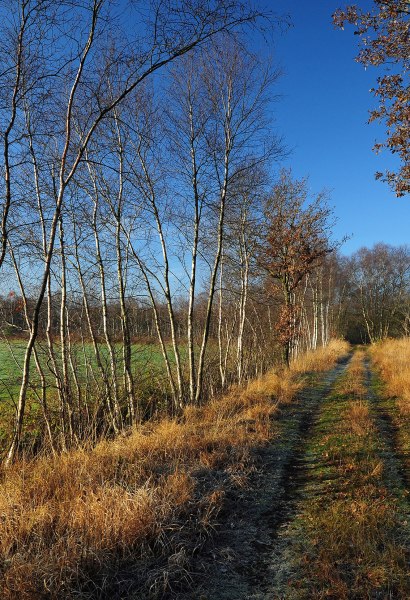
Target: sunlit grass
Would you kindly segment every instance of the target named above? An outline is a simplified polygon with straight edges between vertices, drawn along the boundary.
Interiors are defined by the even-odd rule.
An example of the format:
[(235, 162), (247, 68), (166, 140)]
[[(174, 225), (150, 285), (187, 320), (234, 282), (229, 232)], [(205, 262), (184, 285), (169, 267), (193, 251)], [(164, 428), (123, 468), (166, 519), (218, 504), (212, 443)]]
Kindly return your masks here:
[(388, 340), (371, 348), (371, 354), (374, 362), (380, 370), (380, 374), (386, 385), (386, 392), (390, 395), (396, 397), (399, 410), (403, 416), (410, 417), (410, 339), (406, 338), (398, 340)]
[(364, 384), (365, 370), (363, 361), (365, 355), (363, 350), (358, 350), (353, 355), (347, 371), (344, 376), (338, 384), (337, 391), (341, 396), (352, 396), (358, 398), (362, 398), (366, 393), (366, 388)]
[[(226, 492), (231, 488), (245, 485), (252, 466), (252, 450), (269, 442), (278, 432), (275, 421), (280, 402), (290, 402), (300, 388), (301, 369), (274, 371), (243, 389), (235, 388), (223, 397), (200, 408), (187, 408), (182, 418), (148, 423), (113, 441), (103, 441), (91, 450), (81, 449), (53, 457), (40, 457), (33, 461), (19, 462), (3, 473), (3, 481), (0, 486), (0, 563), (2, 567), (0, 597), (5, 600), (32, 599), (40, 597), (79, 598), (96, 597), (89, 593), (118, 595), (125, 582), (145, 597), (160, 597), (168, 587), (189, 577), (190, 557), (212, 533)], [(317, 367), (321, 371), (325, 354), (321, 351)], [(314, 356), (309, 359), (309, 369), (314, 369)], [(331, 346), (332, 361), (337, 358)]]
[[(26, 343), (22, 340), (14, 339), (8, 341), (0, 340), (0, 398), (10, 396), (10, 393), (16, 394), (21, 379)], [(132, 348), (132, 362), (136, 370), (141, 374), (145, 373), (151, 375), (165, 373), (161, 351), (158, 344), (133, 343)], [(86, 374), (85, 357), (88, 367), (96, 370), (96, 361), (93, 347), (90, 341), (83, 346), (79, 342), (72, 344), (72, 353), (73, 361), (77, 375), (81, 383), (85, 380)], [(54, 377), (45, 340), (39, 342), (37, 349), (44, 372), (51, 386), (55, 385)], [(105, 344), (99, 344), (99, 349), (103, 366), (109, 368), (109, 359), (108, 350)], [(115, 352), (118, 365), (118, 372), (121, 373), (122, 365), (122, 345), (114, 345)], [(31, 371), (34, 385), (39, 385), (39, 380), (36, 371), (34, 359), (31, 360)], [(59, 363), (59, 342), (54, 342), (57, 365)]]
[[(410, 481), (410, 338), (395, 340), (388, 340), (371, 348), (371, 357), (379, 375), (375, 382), (379, 392), (383, 409), (391, 423), (395, 438), (394, 442), (397, 447), (397, 452), (401, 455), (407, 484), (408, 486)], [(410, 493), (409, 488), (406, 493)]]
[[(398, 480), (393, 482), (394, 490), (387, 484), (384, 441), (377, 429), (366, 392), (365, 381), (364, 353), (360, 351), (355, 354), (347, 372), (341, 377), (332, 394), (325, 403), (308, 450), (309, 455), (314, 457), (314, 475), (309, 488), (311, 492), (298, 507), (297, 515), (286, 534), (293, 563), (293, 578), (284, 587), (283, 596), (290, 599), (315, 598), (331, 598), (345, 600), (352, 598), (407, 598), (410, 594), (408, 569), (410, 533), (406, 515), (401, 503), (405, 491)], [(389, 472), (390, 481), (394, 475)]]
[(290, 367), (293, 372), (325, 371), (331, 368), (336, 360), (343, 356), (345, 356), (349, 349), (349, 344), (345, 341), (341, 339), (335, 339), (330, 342), (328, 346), (319, 348), (315, 351), (309, 352), (299, 357), (293, 362), (292, 362)]

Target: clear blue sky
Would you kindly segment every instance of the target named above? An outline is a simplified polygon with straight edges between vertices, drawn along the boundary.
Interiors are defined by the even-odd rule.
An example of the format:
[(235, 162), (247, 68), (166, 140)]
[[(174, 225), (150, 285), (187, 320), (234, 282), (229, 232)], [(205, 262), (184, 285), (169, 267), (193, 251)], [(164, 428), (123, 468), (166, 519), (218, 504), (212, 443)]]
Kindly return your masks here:
[[(374, 180), (374, 173), (393, 166), (393, 157), (387, 152), (377, 155), (371, 150), (374, 142), (383, 138), (385, 130), (376, 124), (367, 124), (368, 110), (375, 102), (369, 91), (376, 81), (377, 69), (365, 69), (354, 61), (357, 50), (358, 38), (353, 35), (353, 28), (347, 27), (342, 31), (333, 29), (331, 16), (335, 9), (345, 4), (336, 0), (270, 0), (269, 6), (278, 14), (290, 14), (293, 26), (282, 33), (276, 31), (273, 37), (274, 60), (285, 71), (277, 87), (282, 99), (275, 105), (276, 125), (293, 151), (285, 162), (285, 166), (291, 166), (295, 176), (309, 175), (312, 192), (327, 188), (331, 190), (331, 200), (338, 222), (334, 232), (339, 239), (347, 234), (353, 237), (342, 247), (342, 252), (349, 254), (362, 246), (371, 246), (380, 240), (393, 245), (410, 243), (409, 225), (410, 221), (410, 196), (397, 199), (385, 183)], [(358, 5), (364, 7), (373, 5), (369, 0), (356, 0)]]

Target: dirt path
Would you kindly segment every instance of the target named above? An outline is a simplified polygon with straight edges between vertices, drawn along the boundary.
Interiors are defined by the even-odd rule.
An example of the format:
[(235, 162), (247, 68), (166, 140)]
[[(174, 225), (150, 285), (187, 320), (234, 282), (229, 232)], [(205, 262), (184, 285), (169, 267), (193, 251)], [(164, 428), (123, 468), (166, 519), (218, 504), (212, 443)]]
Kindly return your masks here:
[(197, 559), (199, 586), (183, 597), (202, 600), (288, 600), (323, 598), (357, 599), (361, 598), (392, 599), (410, 598), (410, 575), (408, 570), (410, 543), (408, 488), (408, 474), (398, 448), (395, 426), (374, 387), (370, 364), (363, 354), (350, 364), (350, 357), (301, 394), (297, 402), (283, 407), (279, 422), (280, 436), (269, 446), (259, 450), (259, 468), (251, 489), (229, 500), (215, 544)]
[(197, 568), (200, 575), (201, 584), (182, 598), (197, 598), (201, 600), (237, 600), (254, 597), (255, 591), (263, 587), (279, 531), (291, 518), (303, 493), (305, 472), (309, 467), (306, 461), (306, 445), (323, 401), (329, 393), (334, 383), (344, 372), (349, 361), (349, 356), (329, 372), (316, 378), (314, 386), (304, 389), (296, 401), (282, 407), (278, 423), (280, 430), (278, 437), (271, 445), (258, 449), (256, 462), (258, 469), (253, 479), (252, 489), (228, 499), (225, 511), (221, 518), (221, 526), (218, 532), (217, 543), (198, 558)]

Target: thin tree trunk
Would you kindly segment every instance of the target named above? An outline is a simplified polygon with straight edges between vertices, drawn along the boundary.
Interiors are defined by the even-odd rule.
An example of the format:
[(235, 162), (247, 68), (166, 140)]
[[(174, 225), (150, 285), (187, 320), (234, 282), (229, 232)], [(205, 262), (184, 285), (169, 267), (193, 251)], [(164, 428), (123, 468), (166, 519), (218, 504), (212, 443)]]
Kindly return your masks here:
[[(122, 343), (123, 365), (123, 375), (124, 387), (126, 392), (129, 415), (131, 424), (133, 424), (141, 418), (139, 407), (136, 404), (135, 385), (131, 365), (132, 349), (128, 313), (126, 305), (126, 295), (124, 274), (123, 259), (121, 244), (121, 228), (122, 212), (124, 189), (124, 150), (117, 110), (114, 108), (114, 118), (119, 154), (118, 196), (116, 211), (108, 198), (115, 220), (116, 225), (115, 234), (115, 242), (117, 261), (117, 276), (119, 292), (121, 319)], [(127, 249), (130, 247), (127, 242)]]
[(164, 282), (164, 293), (166, 301), (171, 331), (171, 336), (176, 366), (178, 390), (177, 399), (177, 410), (182, 408), (183, 404), (183, 378), (182, 373), (180, 352), (177, 340), (175, 318), (170, 283), (170, 271), (167, 247), (162, 224), (157, 204), (155, 191), (147, 166), (145, 159), (141, 151), (140, 144), (137, 149), (140, 161), (149, 190), (148, 198), (150, 202), (155, 220), (161, 247), (164, 266), (163, 270)]
[(21, 21), (17, 41), (17, 53), (15, 78), (14, 83), (11, 100), (11, 112), (9, 122), (3, 136), (4, 144), (3, 148), (4, 166), (5, 193), (1, 224), (0, 268), (2, 267), (6, 254), (8, 239), (8, 234), (7, 223), (12, 200), (11, 181), (10, 148), (10, 138), (16, 121), (22, 74), (23, 55), (24, 43), (24, 36), (26, 32), (27, 22), (28, 17), (26, 12), (27, 2), (20, 2), (21, 16)]
[(117, 422), (114, 413), (110, 383), (106, 372), (102, 362), (98, 341), (94, 330), (87, 292), (78, 251), (78, 242), (75, 224), (74, 222), (73, 234), (74, 238), (74, 250), (77, 268), (77, 272), (82, 293), (83, 300), (83, 304), (95, 358), (99, 373), (104, 384), (105, 392), (105, 399), (108, 412), (110, 416), (111, 425), (115, 433), (119, 433)]
[(69, 379), (68, 364), (67, 333), (66, 325), (67, 315), (67, 292), (66, 269), (66, 262), (64, 242), (64, 232), (62, 216), (60, 214), (59, 227), (60, 250), (61, 266), (61, 288), (60, 311), (60, 345), (62, 373), (61, 388), (62, 420), (64, 424), (63, 431), (67, 431), (69, 445), (72, 445), (74, 434), (72, 398), (71, 387)]
[(195, 399), (195, 403), (199, 404), (202, 391), (204, 368), (205, 354), (207, 346), (209, 334), (212, 309), (217, 275), (222, 253), (224, 233), (225, 207), (228, 184), (229, 170), (229, 158), (230, 142), (225, 156), (224, 177), (223, 187), (221, 191), (219, 211), (219, 217), (217, 235), (217, 247), (209, 287), (206, 314), (201, 347), (198, 361), (196, 390)]
[(193, 225), (194, 227), (191, 258), (191, 273), (190, 278), (187, 324), (188, 353), (189, 361), (189, 396), (191, 404), (195, 402), (196, 392), (195, 355), (194, 343), (193, 324), (196, 279), (197, 259), (199, 235), (199, 230), (201, 215), (200, 200), (198, 184), (198, 172), (195, 143), (195, 133), (194, 124), (193, 107), (190, 93), (189, 96), (189, 110), (190, 132), (190, 147), (192, 175), (192, 185), (194, 196), (194, 220)]
[[(39, 373), (41, 384), (41, 404), (45, 426), (49, 440), (51, 450), (54, 454), (55, 449), (48, 407), (47, 396), (47, 391), (48, 385), (40, 359), (36, 348), (34, 345), (33, 354), (38, 374)], [(31, 325), (29, 315), (27, 298), (22, 280), (13, 249), (9, 239), (8, 243), (10, 255), (19, 286), (23, 304), (24, 316), (28, 330), (30, 330)]]
[(94, 196), (92, 200), (94, 204), (92, 219), (92, 228), (94, 236), (95, 245), (96, 261), (99, 273), (100, 282), (101, 304), (103, 330), (105, 342), (108, 350), (109, 356), (111, 376), (112, 401), (114, 416), (115, 426), (116, 431), (120, 431), (122, 427), (122, 418), (119, 403), (116, 358), (113, 343), (111, 339), (108, 327), (108, 313), (106, 284), (105, 267), (102, 257), (100, 240), (97, 222), (99, 205), (99, 195), (95, 175), (92, 170), (89, 162), (88, 164), (89, 171), (93, 186)]
[[(59, 189), (55, 209), (50, 228), (47, 251), (43, 274), (40, 282), (37, 300), (31, 320), (30, 336), (26, 348), (24, 359), (22, 379), (16, 414), (13, 436), (5, 462), (7, 466), (13, 461), (19, 449), (22, 434), (27, 394), (30, 378), (30, 363), (39, 327), (39, 316), (49, 278), (54, 249), (56, 235), (61, 211), (67, 185), (74, 174), (81, 158), (83, 152), (79, 152), (68, 175), (66, 176), (67, 159), (71, 142), (72, 113), (75, 95), (82, 75), (86, 59), (92, 46), (98, 14), (102, 4), (95, 3), (93, 9), (92, 20), (88, 37), (83, 50), (75, 77), (69, 96), (65, 121), (65, 142), (60, 161), (59, 182)], [(90, 130), (85, 143), (86, 143), (94, 129)]]
[(241, 289), (239, 315), (239, 324), (237, 346), (237, 371), (238, 383), (241, 383), (243, 378), (243, 343), (244, 329), (246, 318), (246, 311), (248, 294), (249, 274), (249, 256), (246, 238), (246, 210), (244, 214), (241, 215), (241, 247), (240, 258), (241, 262), (240, 266), (241, 280)]
[(149, 271), (145, 266), (133, 245), (130, 238), (130, 234), (126, 233), (130, 249), (133, 256), (137, 262), (143, 276), (151, 303), (153, 311), (155, 326), (168, 378), (172, 393), (174, 408), (178, 407), (180, 395), (179, 391), (177, 388), (172, 371), (170, 360), (168, 354), (160, 321), (159, 311), (152, 286), (149, 277)]

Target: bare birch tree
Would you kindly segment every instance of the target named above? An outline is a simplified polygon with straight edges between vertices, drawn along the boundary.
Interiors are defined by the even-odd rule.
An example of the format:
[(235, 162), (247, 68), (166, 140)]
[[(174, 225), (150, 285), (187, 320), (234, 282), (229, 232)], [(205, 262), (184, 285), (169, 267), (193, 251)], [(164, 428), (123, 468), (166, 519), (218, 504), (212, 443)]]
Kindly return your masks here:
[[(2, 212), (0, 267), (4, 260), (9, 232), (8, 228), (13, 200), (13, 176), (18, 177), (16, 153), (20, 151), (21, 142), (15, 143), (12, 135), (17, 125), (21, 101), (29, 96), (27, 92), (21, 94), (24, 64), (25, 87), (38, 112), (44, 115), (48, 130), (45, 134), (50, 143), (49, 158), (54, 164), (56, 186), (55, 201), (48, 224), (47, 245), (34, 308), (30, 320), (30, 333), (26, 349), (21, 386), (16, 415), (14, 432), (7, 458), (7, 464), (13, 460), (20, 446), (27, 394), (30, 378), (30, 363), (39, 330), (39, 318), (49, 279), (67, 193), (91, 143), (105, 119), (149, 76), (221, 31), (228, 31), (244, 23), (254, 22), (259, 13), (246, 7), (246, 3), (181, 1), (157, 1), (150, 12), (145, 37), (139, 34), (140, 43), (132, 43), (133, 29), (121, 30), (121, 22), (114, 19), (114, 5), (103, 0), (89, 0), (85, 3), (59, 3), (19, 0), (17, 7), (19, 16), (15, 27), (13, 12), (5, 14), (4, 22), (8, 25), (12, 22), (12, 50), (5, 73), (7, 109), (2, 120), (5, 180), (5, 193)], [(127, 67), (116, 80), (109, 96), (104, 93), (104, 83), (120, 62)], [(133, 10), (131, 2), (126, 10)], [(27, 36), (30, 25), (32, 36)], [(110, 32), (115, 32), (116, 42)]]

